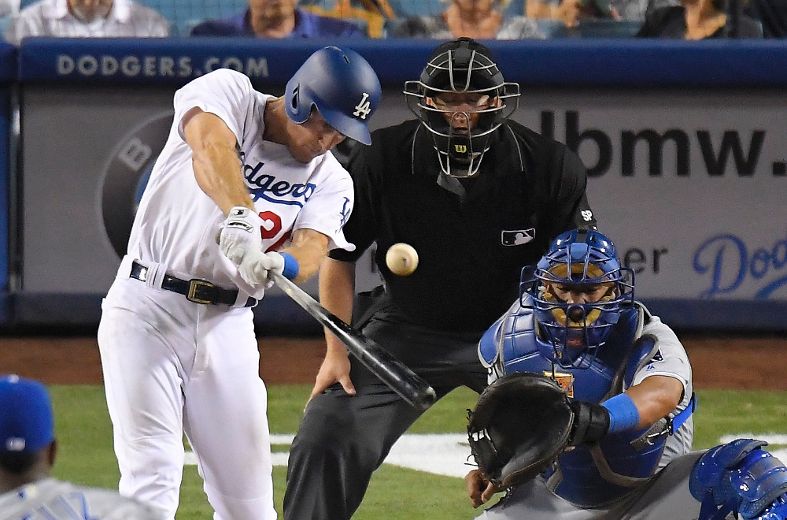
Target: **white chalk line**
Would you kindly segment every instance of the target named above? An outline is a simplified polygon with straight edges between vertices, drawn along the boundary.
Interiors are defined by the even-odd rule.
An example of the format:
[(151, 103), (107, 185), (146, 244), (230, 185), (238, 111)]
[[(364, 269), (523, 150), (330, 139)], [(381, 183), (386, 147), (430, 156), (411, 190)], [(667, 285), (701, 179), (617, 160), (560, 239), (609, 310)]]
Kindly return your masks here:
[[(444, 476), (463, 478), (472, 467), (465, 463), (471, 460), (466, 435), (457, 433), (446, 434), (405, 434), (395, 443), (384, 463)], [(739, 438), (751, 438), (763, 440), (772, 445), (787, 445), (787, 434), (764, 434), (743, 433), (724, 435), (718, 442), (726, 443)], [(294, 438), (294, 434), (271, 434), (271, 444), (290, 446)], [(288, 452), (272, 452), (272, 462), (274, 466), (287, 466)], [(770, 451), (781, 460), (787, 464), (787, 448)], [(196, 465), (197, 459), (193, 452), (186, 452), (185, 465)]]

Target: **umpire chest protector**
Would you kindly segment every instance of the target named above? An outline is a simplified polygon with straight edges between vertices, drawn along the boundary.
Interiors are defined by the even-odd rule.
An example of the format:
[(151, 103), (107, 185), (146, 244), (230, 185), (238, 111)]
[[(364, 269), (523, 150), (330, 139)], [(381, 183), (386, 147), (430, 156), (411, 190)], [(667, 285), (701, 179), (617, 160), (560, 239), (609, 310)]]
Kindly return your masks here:
[[(593, 403), (599, 403), (624, 391), (630, 386), (637, 370), (649, 362), (657, 352), (657, 346), (652, 336), (642, 336), (642, 329), (648, 316), (647, 311), (639, 305), (623, 309), (619, 321), (606, 343), (590, 361), (588, 368), (568, 368), (553, 364), (550, 358), (553, 349), (535, 336), (532, 309), (517, 302), (482, 338), (479, 345), (479, 355), (483, 364), (493, 373), (499, 376), (516, 372), (530, 372), (554, 377), (558, 383), (566, 389), (570, 398)], [(562, 498), (581, 507), (600, 507), (621, 497), (651, 477), (656, 471), (668, 436), (662, 434), (644, 443), (643, 438), (649, 430), (633, 430), (605, 436), (597, 445), (577, 447), (562, 454), (554, 464), (542, 473), (549, 489)], [(582, 362), (581, 356), (576, 365), (588, 366)]]

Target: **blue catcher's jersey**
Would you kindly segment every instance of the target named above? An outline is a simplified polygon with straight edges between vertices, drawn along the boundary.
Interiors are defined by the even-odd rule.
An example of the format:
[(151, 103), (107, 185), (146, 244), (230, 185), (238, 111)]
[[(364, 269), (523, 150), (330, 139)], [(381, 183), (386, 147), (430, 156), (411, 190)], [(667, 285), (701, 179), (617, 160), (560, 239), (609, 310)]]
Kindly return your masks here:
[[(642, 336), (642, 329), (649, 316), (646, 310), (638, 304), (623, 309), (619, 320), (605, 345), (599, 349), (598, 356), (585, 352), (575, 364), (586, 368), (566, 368), (552, 363), (552, 348), (535, 337), (532, 309), (522, 306), (518, 300), (483, 336), (479, 345), (479, 353), (482, 363), (489, 368), (492, 378), (515, 372), (531, 372), (553, 377), (568, 393), (569, 397), (596, 404), (622, 392), (631, 385), (635, 372), (657, 354), (657, 348), (654, 336)], [(628, 431), (607, 435), (596, 446), (580, 446), (561, 455), (556, 462), (542, 474), (546, 478), (548, 487), (557, 495), (579, 506), (586, 507), (599, 507), (620, 497), (655, 473), (668, 436), (660, 435), (647, 439), (652, 430), (662, 431), (665, 423), (661, 421), (648, 430)]]

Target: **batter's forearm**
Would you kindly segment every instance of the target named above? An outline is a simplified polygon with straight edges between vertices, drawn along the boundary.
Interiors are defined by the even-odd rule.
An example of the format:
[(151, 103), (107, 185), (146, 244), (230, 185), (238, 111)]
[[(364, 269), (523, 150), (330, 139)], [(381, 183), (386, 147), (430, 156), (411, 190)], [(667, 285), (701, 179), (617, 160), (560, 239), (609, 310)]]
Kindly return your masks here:
[(242, 176), (242, 164), (236, 148), (237, 144), (235, 136), (222, 119), (215, 115), (194, 108), (184, 116), (183, 134), (192, 151), (192, 163), (196, 181), (200, 187), (219, 207), (226, 216), (232, 207), (240, 206), (255, 209)]
[(317, 273), (323, 260), (327, 256), (329, 240), (327, 236), (317, 231), (306, 228), (294, 231), (292, 238), (292, 245), (289, 247), (280, 251), (282, 253), (287, 253), (293, 256), (299, 265), (298, 275), (294, 280), (299, 283), (307, 280)]
[(248, 191), (242, 180), (241, 169), (241, 163), (234, 151), (209, 147), (193, 155), (193, 168), (198, 185), (219, 207), (226, 216), (232, 207), (240, 206), (255, 209)]

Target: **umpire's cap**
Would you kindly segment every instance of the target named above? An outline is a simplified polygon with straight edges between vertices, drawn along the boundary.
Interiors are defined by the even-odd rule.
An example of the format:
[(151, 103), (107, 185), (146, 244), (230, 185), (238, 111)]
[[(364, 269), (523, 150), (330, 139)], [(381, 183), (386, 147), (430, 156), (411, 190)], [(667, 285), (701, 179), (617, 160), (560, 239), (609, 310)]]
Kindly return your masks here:
[(368, 145), (371, 141), (368, 123), (372, 114), (377, 108), (381, 94), (381, 87), (378, 77), (367, 61), (353, 50), (330, 46), (318, 50), (311, 55), (288, 82), (285, 90), (286, 112), (290, 119), (299, 124), (307, 121), (314, 107), (334, 129), (346, 136)]
[(7, 452), (16, 452), (35, 453), (48, 446), (54, 439), (54, 433), (52, 409), (48, 393), (45, 387), (39, 382), (14, 375), (0, 376), (0, 453)]

